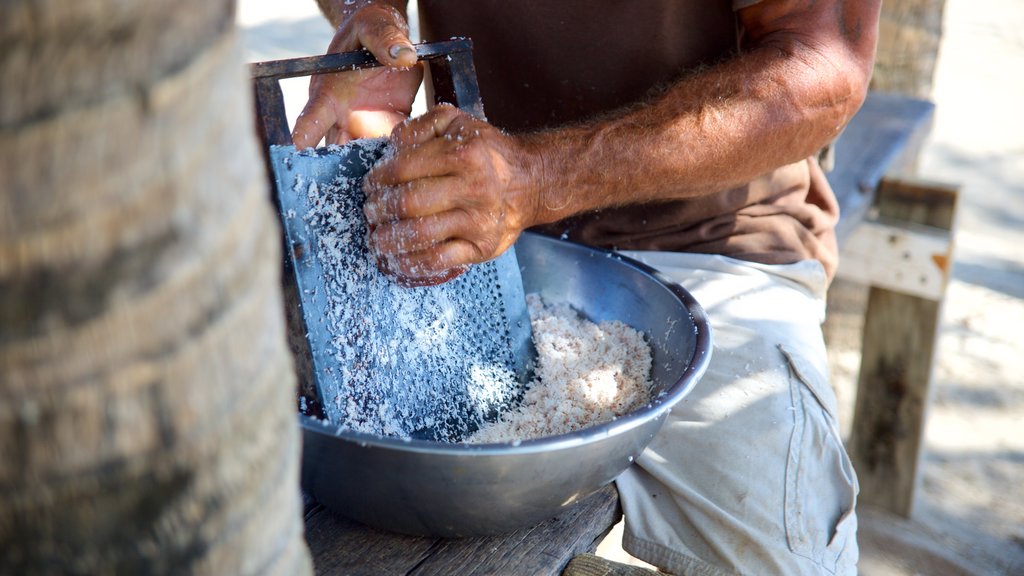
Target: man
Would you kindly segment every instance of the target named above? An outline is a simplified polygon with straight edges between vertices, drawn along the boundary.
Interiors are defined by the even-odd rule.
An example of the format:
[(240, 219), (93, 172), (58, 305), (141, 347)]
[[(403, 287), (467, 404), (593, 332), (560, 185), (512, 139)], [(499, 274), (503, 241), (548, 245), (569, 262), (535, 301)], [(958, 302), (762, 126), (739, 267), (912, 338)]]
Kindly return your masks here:
[(675, 0), (566, 0), (554, 2), (419, 0), (424, 40), (471, 36), (488, 123), (444, 105), (406, 121), (420, 76), (401, 7), (361, 0), (351, 3), (320, 3), (338, 29), (329, 52), (366, 47), (390, 69), (316, 78), (293, 136), (299, 147), (390, 133), (397, 153), (366, 176), (366, 215), (374, 230), (370, 240), (384, 268), (408, 284), (438, 283), (505, 251), (524, 229), (536, 227), (592, 245), (614, 248), (655, 266), (684, 285), (708, 311), (716, 340), (710, 370), (635, 464), (617, 480), (626, 520), (623, 547), (635, 556), (675, 574), (750, 574), (855, 573), (856, 480), (840, 440), (821, 334), (825, 291), (838, 261), (833, 229), (839, 210), (815, 157), (842, 129), (862, 103), (871, 71), (880, 0)]

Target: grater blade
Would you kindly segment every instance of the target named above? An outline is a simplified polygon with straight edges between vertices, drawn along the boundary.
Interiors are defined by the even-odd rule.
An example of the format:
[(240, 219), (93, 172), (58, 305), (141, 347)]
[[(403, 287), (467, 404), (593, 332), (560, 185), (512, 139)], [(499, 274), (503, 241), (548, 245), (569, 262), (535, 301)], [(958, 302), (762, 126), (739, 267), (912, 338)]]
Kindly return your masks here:
[(294, 146), (270, 146), (270, 161), (297, 285), (313, 363), (315, 385), (328, 421), (352, 430), (386, 436), (457, 442), (500, 413), (515, 407), (532, 375), (535, 352), (519, 267), (513, 247), (495, 260), (474, 266), (456, 279), (435, 287), (403, 288), (378, 270), (367, 246), (367, 228), (363, 210), (362, 178), (386, 151), (385, 139), (355, 141), (346, 145), (298, 152)]

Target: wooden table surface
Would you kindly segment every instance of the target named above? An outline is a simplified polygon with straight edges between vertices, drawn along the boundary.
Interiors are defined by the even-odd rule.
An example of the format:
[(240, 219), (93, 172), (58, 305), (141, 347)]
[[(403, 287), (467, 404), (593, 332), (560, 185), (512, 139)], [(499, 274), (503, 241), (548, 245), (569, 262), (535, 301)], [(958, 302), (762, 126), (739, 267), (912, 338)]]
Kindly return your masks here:
[(313, 557), (316, 575), (373, 576), (484, 576), (539, 576), (558, 575), (575, 555), (585, 552), (593, 552), (600, 540), (621, 517), (617, 491), (612, 484), (583, 500), (563, 514), (539, 525), (502, 536), (453, 539), (408, 536), (377, 530), (340, 516), (314, 502), (307, 502), (305, 517), (306, 538)]

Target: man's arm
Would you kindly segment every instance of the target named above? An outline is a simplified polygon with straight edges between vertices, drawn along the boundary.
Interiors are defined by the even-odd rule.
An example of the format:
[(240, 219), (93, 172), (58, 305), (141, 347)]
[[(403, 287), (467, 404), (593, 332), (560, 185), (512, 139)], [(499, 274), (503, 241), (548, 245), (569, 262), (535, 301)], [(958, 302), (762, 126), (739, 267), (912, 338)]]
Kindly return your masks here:
[(367, 179), (367, 217), (376, 229), (371, 238), (374, 246), (393, 272), (408, 277), (432, 276), (454, 267), (493, 258), (509, 247), (523, 229), (600, 208), (707, 194), (737, 186), (782, 165), (807, 157), (834, 138), (862, 104), (872, 67), (880, 0), (766, 0), (740, 11), (744, 48), (739, 56), (681, 80), (657, 98), (611, 119), (518, 137), (507, 136), (450, 108), (438, 109), (398, 127), (393, 135), (398, 151), (394, 159), (371, 172)]
[(836, 137), (863, 102), (871, 73), (880, 0), (819, 1), (811, 0), (766, 0), (739, 12), (744, 35), (742, 55), (678, 82), (655, 100), (618, 118), (574, 128), (531, 135), (523, 139), (524, 146), (543, 162), (537, 197), (540, 201), (532, 220), (536, 224), (553, 222), (579, 212), (618, 205), (699, 195), (724, 190), (749, 181), (773, 169), (806, 158)]

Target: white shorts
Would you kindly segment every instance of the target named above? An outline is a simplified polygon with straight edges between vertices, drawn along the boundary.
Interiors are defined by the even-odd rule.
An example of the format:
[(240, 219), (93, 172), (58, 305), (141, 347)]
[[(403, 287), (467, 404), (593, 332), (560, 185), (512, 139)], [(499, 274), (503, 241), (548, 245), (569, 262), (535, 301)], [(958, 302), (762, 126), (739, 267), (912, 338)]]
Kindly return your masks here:
[(706, 310), (712, 325), (714, 348), (709, 368), (692, 393), (674, 408), (660, 433), (617, 482), (625, 517), (624, 549), (636, 557), (675, 574), (855, 574), (857, 557), (855, 502), (859, 486), (839, 434), (835, 396), (828, 384), (827, 360), (820, 326), (824, 317), (826, 276), (818, 261), (806, 261), (788, 265), (764, 265), (713, 255), (654, 252), (623, 252), (664, 272), (691, 292)]

